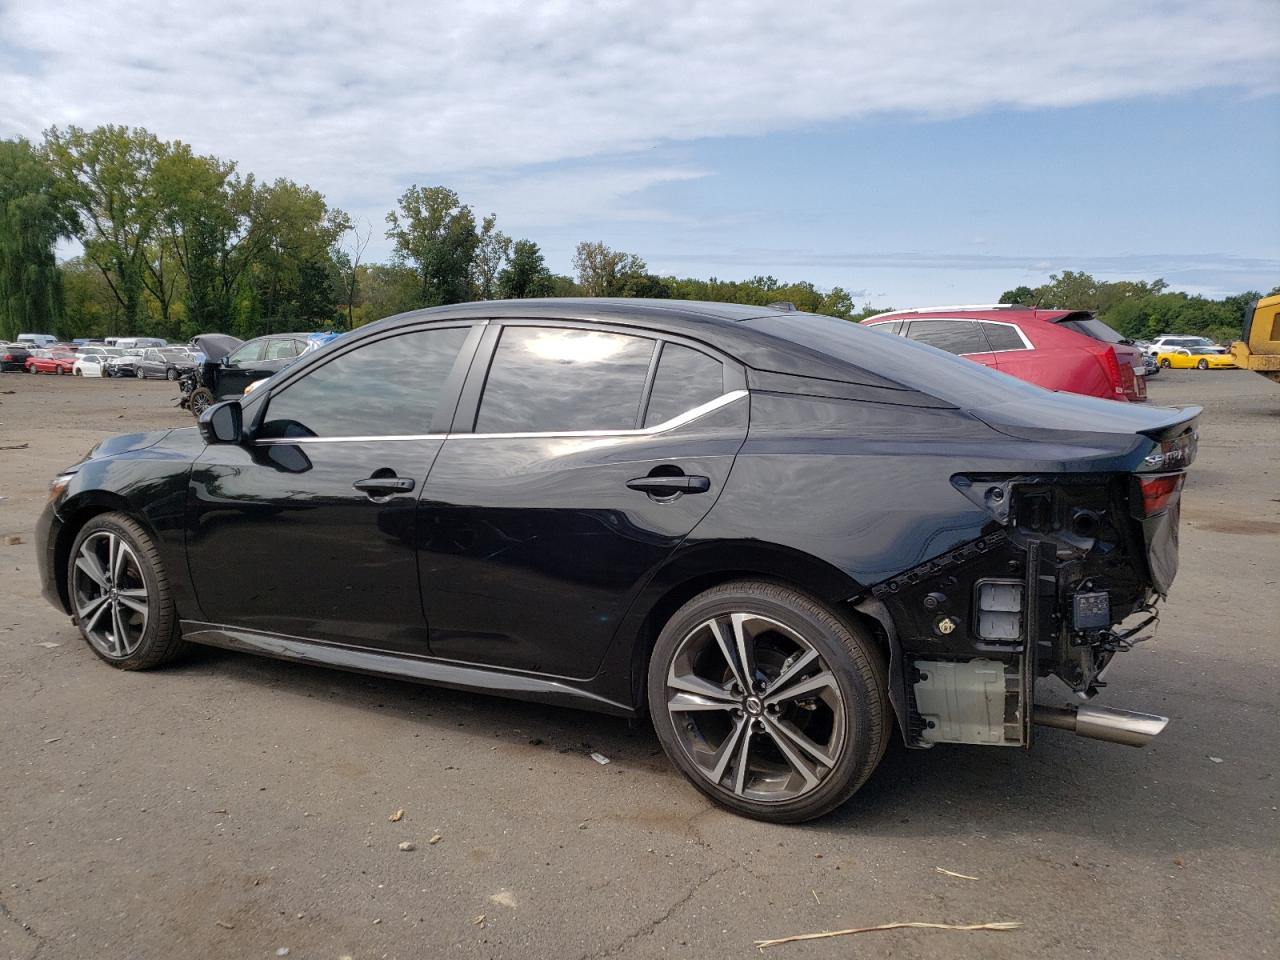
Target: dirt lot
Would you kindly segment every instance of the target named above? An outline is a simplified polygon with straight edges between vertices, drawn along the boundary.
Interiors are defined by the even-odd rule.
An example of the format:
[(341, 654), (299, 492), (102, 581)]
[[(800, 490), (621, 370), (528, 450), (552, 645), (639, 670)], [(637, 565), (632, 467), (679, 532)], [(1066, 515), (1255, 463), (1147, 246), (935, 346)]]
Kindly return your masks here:
[(1248, 372), (1166, 371), (1150, 385), (1155, 402), (1204, 404), (1201, 453), (1185, 492), (1182, 568), (1156, 640), (1121, 658), (1100, 703), (1170, 714), (1170, 729), (1144, 752), (1044, 731), (1034, 753), (962, 748), (891, 752), (875, 778), (839, 813), (807, 827), (773, 828), (713, 809), (667, 765), (651, 732), (614, 719), (205, 650), (164, 671), (134, 675), (110, 670), (88, 652), (72, 625), (39, 598), (31, 532), (50, 477), (106, 434), (190, 422), (167, 383), (0, 375), (0, 958), (259, 958), (407, 958), (750, 957), (753, 939), (895, 921), (1023, 921), (1024, 930), (1002, 933), (897, 932), (776, 947), (777, 957), (1266, 957), (1280, 950), (1280, 819), (1276, 769), (1280, 745), (1280, 389)]

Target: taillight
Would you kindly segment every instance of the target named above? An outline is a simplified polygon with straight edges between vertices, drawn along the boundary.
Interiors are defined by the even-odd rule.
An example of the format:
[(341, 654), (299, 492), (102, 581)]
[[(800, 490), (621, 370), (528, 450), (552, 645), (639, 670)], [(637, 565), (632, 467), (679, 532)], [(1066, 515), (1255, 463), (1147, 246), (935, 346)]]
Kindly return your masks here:
[(1165, 511), (1177, 500), (1186, 474), (1179, 472), (1167, 474), (1139, 476), (1135, 477), (1142, 502), (1143, 516), (1150, 517)]
[(1113, 347), (1106, 347), (1101, 354), (1099, 359), (1106, 371), (1112, 385), (1114, 394), (1121, 397), (1125, 396), (1125, 392), (1122, 379), (1120, 362), (1116, 352)]

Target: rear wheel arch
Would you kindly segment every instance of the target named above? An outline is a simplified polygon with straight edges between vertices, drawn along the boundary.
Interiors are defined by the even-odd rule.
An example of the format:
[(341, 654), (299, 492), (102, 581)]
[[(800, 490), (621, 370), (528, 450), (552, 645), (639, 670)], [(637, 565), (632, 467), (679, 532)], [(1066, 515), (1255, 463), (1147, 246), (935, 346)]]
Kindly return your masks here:
[(790, 547), (758, 541), (732, 541), (699, 545), (676, 555), (654, 575), (641, 598), (632, 607), (624, 635), (632, 637), (630, 670), (632, 702), (642, 714), (648, 709), (645, 688), (648, 666), (659, 634), (670, 618), (694, 597), (721, 584), (745, 580), (772, 583), (804, 593), (842, 619), (862, 624), (879, 638), (883, 636), (878, 623), (855, 610), (847, 601), (865, 592), (865, 587), (829, 563)]

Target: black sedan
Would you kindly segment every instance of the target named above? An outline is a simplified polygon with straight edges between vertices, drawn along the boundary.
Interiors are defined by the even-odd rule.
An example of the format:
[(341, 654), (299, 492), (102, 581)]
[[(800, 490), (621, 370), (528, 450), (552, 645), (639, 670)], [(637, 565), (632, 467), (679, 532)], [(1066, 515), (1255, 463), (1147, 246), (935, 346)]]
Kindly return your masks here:
[(134, 376), (140, 379), (157, 378), (173, 381), (177, 380), (181, 374), (194, 369), (196, 364), (194, 358), (187, 350), (179, 348), (147, 348), (141, 352), (140, 359), (133, 367)]
[(22, 345), (13, 343), (2, 343), (0, 347), (0, 372), (25, 372), (26, 362), (31, 355), (29, 349)]
[(816, 817), (846, 800), (875, 769), (895, 728), (910, 748), (952, 743), (1030, 747), (1033, 722), (1137, 746), (1161, 730), (1165, 718), (1095, 707), (1034, 704), (1035, 680), (1052, 676), (1083, 701), (1098, 693), (1107, 663), (1136, 640), (1127, 618), (1150, 619), (1176, 572), (1180, 484), (1195, 452), (1197, 409), (1167, 410), (1051, 393), (927, 346), (832, 318), (737, 305), (580, 299), (473, 303), (388, 317), (305, 356), (245, 398), (211, 406), (193, 427), (109, 439), (56, 478), (38, 532), (45, 597), (72, 616), (92, 651), (113, 667), (136, 670), (165, 664), (191, 642), (634, 717), (649, 715), (670, 760), (711, 799), (748, 816), (788, 823)]

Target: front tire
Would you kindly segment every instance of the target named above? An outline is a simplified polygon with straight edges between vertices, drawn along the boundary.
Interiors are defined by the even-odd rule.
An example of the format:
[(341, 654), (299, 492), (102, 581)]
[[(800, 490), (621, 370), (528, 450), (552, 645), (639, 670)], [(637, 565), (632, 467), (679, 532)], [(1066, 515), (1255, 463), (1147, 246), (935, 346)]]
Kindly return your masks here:
[(885, 753), (891, 725), (884, 658), (868, 632), (855, 622), (845, 620), (808, 595), (781, 585), (758, 581), (738, 581), (712, 588), (689, 601), (670, 619), (658, 637), (648, 668), (648, 703), (657, 735), (670, 760), (709, 798), (735, 812), (772, 823), (798, 823), (818, 817), (841, 805), (866, 781)]
[(1203, 371), (1208, 369), (1208, 365), (1207, 360), (1202, 359), (1198, 361), (1197, 366), (1198, 369)]
[(1159, 365), (1163, 368), (1167, 369), (1171, 367), (1171, 362), (1167, 359), (1161, 359)]
[(119, 669), (136, 670), (154, 667), (174, 659), (184, 648), (169, 584), (154, 541), (142, 526), (122, 513), (114, 512), (94, 516), (78, 533), (68, 560), (68, 593), (75, 621), (85, 641), (102, 660)]
[(138, 379), (145, 379), (145, 371), (140, 367), (135, 370), (135, 377)]
[(170, 381), (176, 381), (178, 378), (178, 371), (174, 368), (168, 368), (166, 371), (166, 379)]
[(194, 416), (198, 419), (203, 412), (216, 401), (210, 390), (204, 387), (198, 387), (192, 391), (188, 402), (189, 408)]

